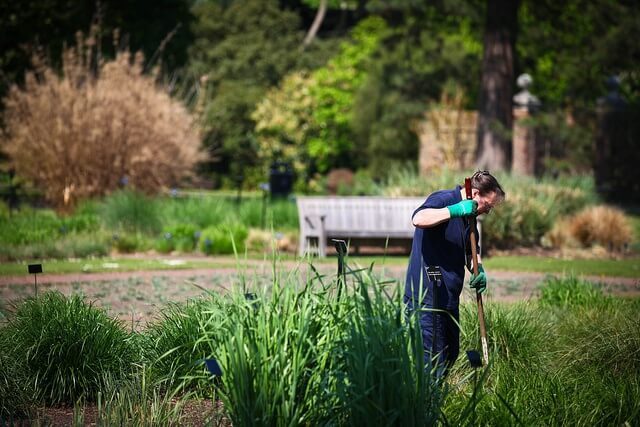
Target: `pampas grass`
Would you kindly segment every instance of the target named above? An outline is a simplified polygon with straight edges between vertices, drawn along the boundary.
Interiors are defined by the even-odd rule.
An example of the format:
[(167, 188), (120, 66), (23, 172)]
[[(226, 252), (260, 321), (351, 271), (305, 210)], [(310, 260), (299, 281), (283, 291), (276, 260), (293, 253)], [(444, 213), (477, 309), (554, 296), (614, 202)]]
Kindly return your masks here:
[(153, 192), (176, 184), (189, 174), (196, 162), (201, 158), (199, 133), (194, 120), (185, 107), (157, 85), (155, 75), (143, 74), (143, 55), (119, 51), (111, 61), (96, 60), (92, 55), (94, 48), (92, 39), (78, 36), (77, 47), (65, 50), (62, 57), (62, 70), (59, 74), (40, 57), (34, 57), (34, 71), (27, 73), (24, 87), (12, 86), (6, 99), (4, 116), (5, 132), (0, 135), (0, 148), (7, 154), (18, 175), (31, 181), (44, 192), (46, 198), (57, 207), (70, 206), (79, 199), (107, 194), (125, 184), (146, 192)]

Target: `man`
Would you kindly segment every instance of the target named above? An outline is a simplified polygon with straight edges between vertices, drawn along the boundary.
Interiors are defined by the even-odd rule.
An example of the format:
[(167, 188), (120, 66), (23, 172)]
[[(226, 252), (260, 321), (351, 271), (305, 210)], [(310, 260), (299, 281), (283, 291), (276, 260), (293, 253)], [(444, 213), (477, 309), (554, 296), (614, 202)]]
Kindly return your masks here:
[[(458, 185), (455, 189), (436, 191), (414, 212), (412, 219), (415, 229), (406, 282), (404, 300), (410, 312), (416, 311), (422, 332), (426, 365), (435, 369), (436, 378), (444, 378), (459, 355), (459, 299), (463, 286), (465, 265), (471, 270), (470, 226), (469, 217), (482, 214), (487, 214), (505, 198), (505, 193), (496, 179), (487, 171), (478, 171), (471, 177), (472, 199), (467, 201), (464, 186)], [(486, 276), (479, 257), (479, 272), (477, 276), (471, 275), (470, 286), (480, 292), (486, 290)]]

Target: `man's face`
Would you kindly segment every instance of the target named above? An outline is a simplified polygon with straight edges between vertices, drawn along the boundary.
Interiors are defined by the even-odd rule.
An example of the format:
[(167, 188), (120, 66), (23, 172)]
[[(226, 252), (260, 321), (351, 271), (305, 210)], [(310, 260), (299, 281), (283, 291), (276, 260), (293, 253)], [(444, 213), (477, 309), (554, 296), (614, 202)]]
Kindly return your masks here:
[(473, 192), (473, 199), (478, 203), (478, 207), (477, 214), (488, 214), (499, 202), (496, 192), (490, 192), (486, 194), (481, 195), (478, 190), (474, 189)]

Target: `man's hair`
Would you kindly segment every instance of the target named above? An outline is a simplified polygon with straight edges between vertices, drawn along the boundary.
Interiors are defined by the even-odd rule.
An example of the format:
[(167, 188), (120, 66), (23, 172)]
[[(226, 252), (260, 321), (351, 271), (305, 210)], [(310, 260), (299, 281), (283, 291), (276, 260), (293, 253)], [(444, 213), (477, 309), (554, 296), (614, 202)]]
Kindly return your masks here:
[(504, 200), (506, 195), (504, 191), (499, 183), (495, 177), (491, 175), (489, 171), (477, 171), (472, 175), (471, 180), (471, 184), (472, 188), (478, 189), (481, 195), (485, 195), (489, 193), (494, 192), (500, 201)]

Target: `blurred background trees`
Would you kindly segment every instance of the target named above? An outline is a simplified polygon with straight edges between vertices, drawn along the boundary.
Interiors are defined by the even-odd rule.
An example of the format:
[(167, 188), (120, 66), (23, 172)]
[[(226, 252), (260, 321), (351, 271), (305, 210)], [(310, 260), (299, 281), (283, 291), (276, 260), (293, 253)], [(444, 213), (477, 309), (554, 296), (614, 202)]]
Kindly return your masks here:
[[(517, 75), (527, 71), (533, 78), (532, 90), (543, 102), (543, 109), (528, 123), (544, 136), (546, 153), (543, 173), (571, 173), (589, 171), (593, 163), (597, 98), (606, 94), (605, 77), (617, 74), (621, 83), (620, 92), (630, 106), (639, 103), (640, 49), (635, 41), (640, 33), (640, 10), (632, 0), (571, 0), (563, 2), (521, 0), (511, 5), (507, 15), (499, 0), (440, 0), (432, 2), (405, 0), (145, 0), (127, 4), (113, 0), (31, 0), (23, 2), (0, 1), (0, 95), (4, 98), (2, 123), (7, 142), (16, 130), (7, 125), (10, 86), (30, 90), (24, 79), (34, 53), (46, 57), (53, 72), (62, 72), (64, 47), (73, 46), (77, 30), (95, 36), (94, 72), (123, 49), (145, 54), (141, 72), (154, 76), (161, 89), (185, 104), (198, 123), (205, 157), (194, 169), (200, 178), (197, 185), (255, 188), (264, 181), (272, 160), (292, 161), (300, 189), (333, 169), (346, 168), (383, 180), (396, 169), (417, 164), (421, 124), (427, 112), (441, 107), (441, 100), (456, 97), (464, 110), (478, 110), (480, 124), (476, 157), (479, 166), (509, 170), (510, 157), (510, 108)], [(10, 154), (18, 151), (3, 144), (4, 169), (16, 169)], [(118, 28), (120, 35), (118, 46), (113, 47), (111, 33)]]

